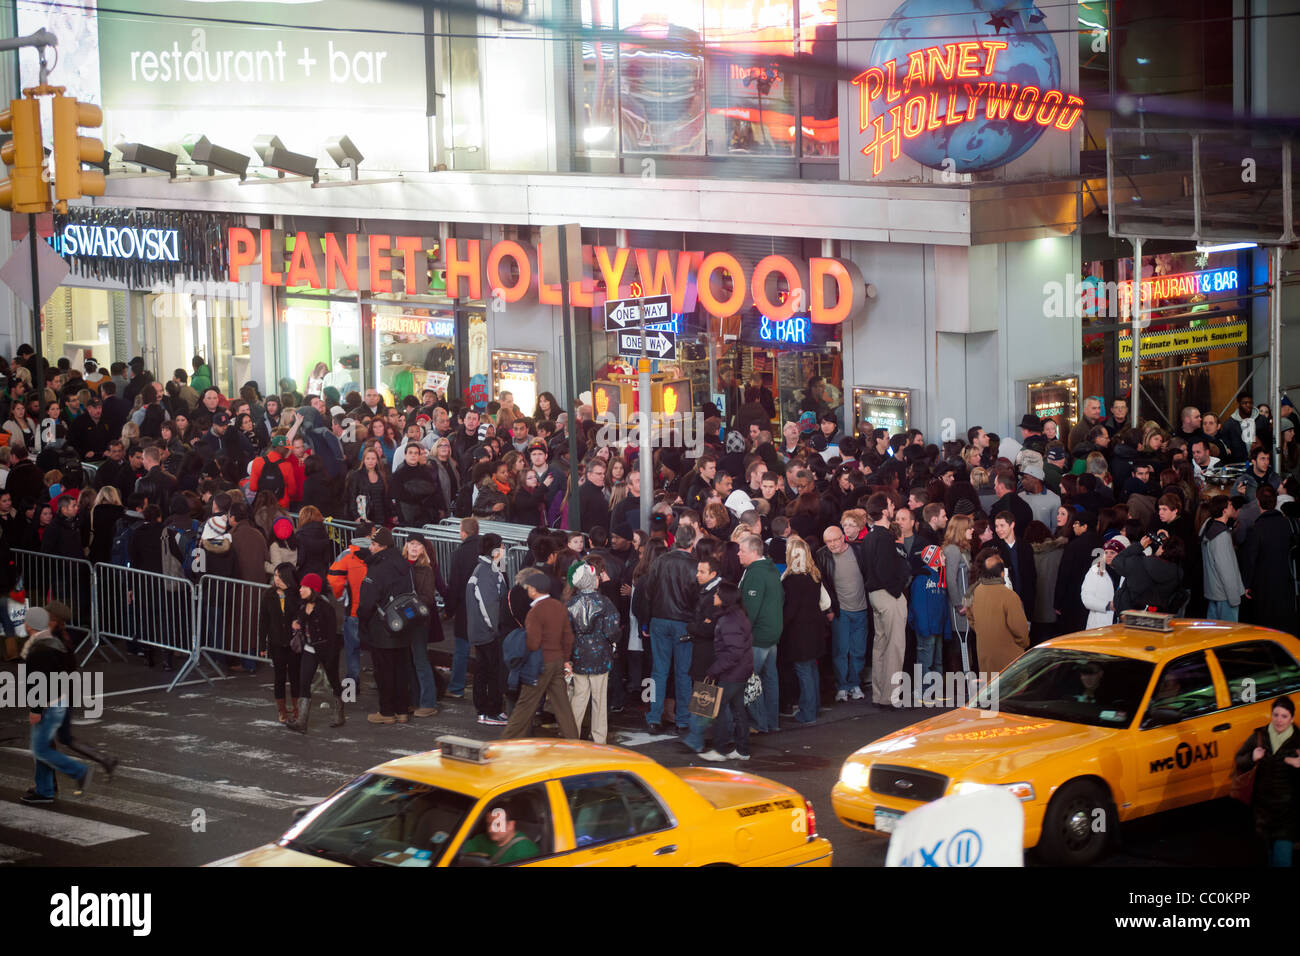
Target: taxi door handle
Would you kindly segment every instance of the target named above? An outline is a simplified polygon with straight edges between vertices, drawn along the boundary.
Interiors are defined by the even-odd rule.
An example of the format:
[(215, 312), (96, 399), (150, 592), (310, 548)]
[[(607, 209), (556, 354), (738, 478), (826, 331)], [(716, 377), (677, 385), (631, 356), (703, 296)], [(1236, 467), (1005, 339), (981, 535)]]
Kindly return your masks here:
[(676, 852), (678, 848), (674, 843), (660, 847), (654, 851), (654, 855), (668, 855)]
[(1212, 728), (1213, 732), (1221, 732), (1231, 729), (1231, 723), (1223, 723), (1216, 726)]

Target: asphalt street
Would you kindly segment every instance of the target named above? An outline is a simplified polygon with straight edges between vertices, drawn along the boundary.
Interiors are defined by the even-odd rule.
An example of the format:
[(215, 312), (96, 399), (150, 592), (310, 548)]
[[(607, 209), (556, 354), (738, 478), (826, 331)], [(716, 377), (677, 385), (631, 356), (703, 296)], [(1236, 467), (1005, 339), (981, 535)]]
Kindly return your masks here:
[[(376, 707), (372, 682), (363, 674), (361, 702), (348, 708), (348, 724), (336, 730), (328, 729), (328, 711), (320, 710), (307, 737), (288, 732), (276, 720), (269, 667), (208, 683), (190, 683), (170, 693), (160, 688), (164, 675), (134, 659), (103, 666), (108, 700), (99, 720), (75, 719), (76, 736), (119, 757), (122, 762), (111, 782), (98, 775), (85, 797), (71, 797), (71, 780), (59, 778), (63, 793), (53, 806), (28, 807), (17, 800), (33, 782), (25, 710), (0, 710), (0, 866), (194, 866), (273, 840), (289, 826), (294, 808), (311, 805), (360, 772), (389, 759), (430, 749), (439, 735), (451, 733), (485, 740), (500, 730), (477, 724), (470, 701), (442, 700), (440, 715), (402, 725), (371, 725), (363, 718)], [(783, 718), (780, 732), (751, 738), (752, 759), (740, 768), (791, 785), (813, 801), (821, 834), (832, 841), (838, 866), (882, 866), (888, 839), (852, 831), (835, 819), (829, 796), (844, 757), (875, 738), (930, 715), (934, 711), (881, 712), (866, 702), (835, 703), (811, 728)], [(1126, 866), (1245, 866), (1257, 863), (1245, 808), (1226, 800), (1138, 821), (1124, 828), (1120, 844), (1105, 863)], [(672, 766), (699, 761), (670, 734), (650, 736), (641, 713), (631, 708), (612, 718), (610, 741)]]

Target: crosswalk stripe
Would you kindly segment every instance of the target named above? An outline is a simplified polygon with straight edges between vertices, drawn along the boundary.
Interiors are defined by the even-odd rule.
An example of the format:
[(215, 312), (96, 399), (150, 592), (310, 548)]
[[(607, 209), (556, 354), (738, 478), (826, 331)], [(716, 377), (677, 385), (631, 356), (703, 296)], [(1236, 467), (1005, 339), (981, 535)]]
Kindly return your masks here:
[[(189, 827), (192, 821), (191, 807), (179, 802), (150, 796), (150, 804), (139, 803), (120, 796), (95, 791), (103, 784), (103, 776), (98, 776), (94, 782), (95, 789), (77, 799), (76, 803), (104, 810), (176, 826)], [(0, 786), (23, 790), (31, 785), (31, 777), (20, 777), (0, 772)], [(212, 814), (206, 814), (209, 824), (218, 818)]]
[[(208, 797), (275, 809), (293, 809), (297, 807), (314, 805), (324, 799), (325, 794), (314, 796), (287, 794), (267, 790), (254, 786), (243, 786), (222, 782), (202, 781), (179, 775), (137, 767), (119, 767), (115, 772), (115, 778), (147, 781), (186, 792), (204, 795)], [(24, 748), (0, 747), (0, 753), (9, 753), (30, 758), (30, 750)]]
[(37, 858), (41, 854), (2, 844), (0, 844), (0, 866), (23, 861), (29, 859)]
[(0, 827), (6, 827), (80, 846), (93, 846), (148, 834), (142, 831), (19, 804), (0, 803)]

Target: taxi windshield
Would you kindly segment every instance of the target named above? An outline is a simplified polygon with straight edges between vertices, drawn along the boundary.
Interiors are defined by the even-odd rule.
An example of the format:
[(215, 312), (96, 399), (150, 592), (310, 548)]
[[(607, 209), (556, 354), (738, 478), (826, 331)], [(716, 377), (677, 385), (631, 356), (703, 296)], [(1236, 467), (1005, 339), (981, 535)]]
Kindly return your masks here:
[(410, 780), (370, 773), (307, 815), (280, 840), (282, 846), (353, 866), (429, 867), (438, 863), (475, 803), (474, 797)]
[(1062, 648), (1044, 648), (1032, 649), (1012, 663), (980, 696), (975, 706), (1004, 713), (1046, 718), (1095, 726), (1125, 727), (1132, 723), (1154, 670), (1153, 663), (1124, 657)]

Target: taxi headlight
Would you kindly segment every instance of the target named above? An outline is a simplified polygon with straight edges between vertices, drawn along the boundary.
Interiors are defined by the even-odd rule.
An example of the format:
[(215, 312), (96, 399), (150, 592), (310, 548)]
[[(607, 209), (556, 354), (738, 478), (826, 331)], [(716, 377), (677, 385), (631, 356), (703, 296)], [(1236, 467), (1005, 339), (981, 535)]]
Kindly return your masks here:
[(840, 782), (846, 787), (857, 790), (865, 789), (868, 784), (869, 770), (866, 765), (853, 761), (848, 761), (843, 765), (840, 776)]
[(973, 792), (991, 787), (1001, 787), (1023, 802), (1032, 802), (1036, 795), (1032, 784), (1028, 782), (1019, 782), (999, 785), (970, 782), (959, 782), (954, 786), (952, 791), (953, 795)]

